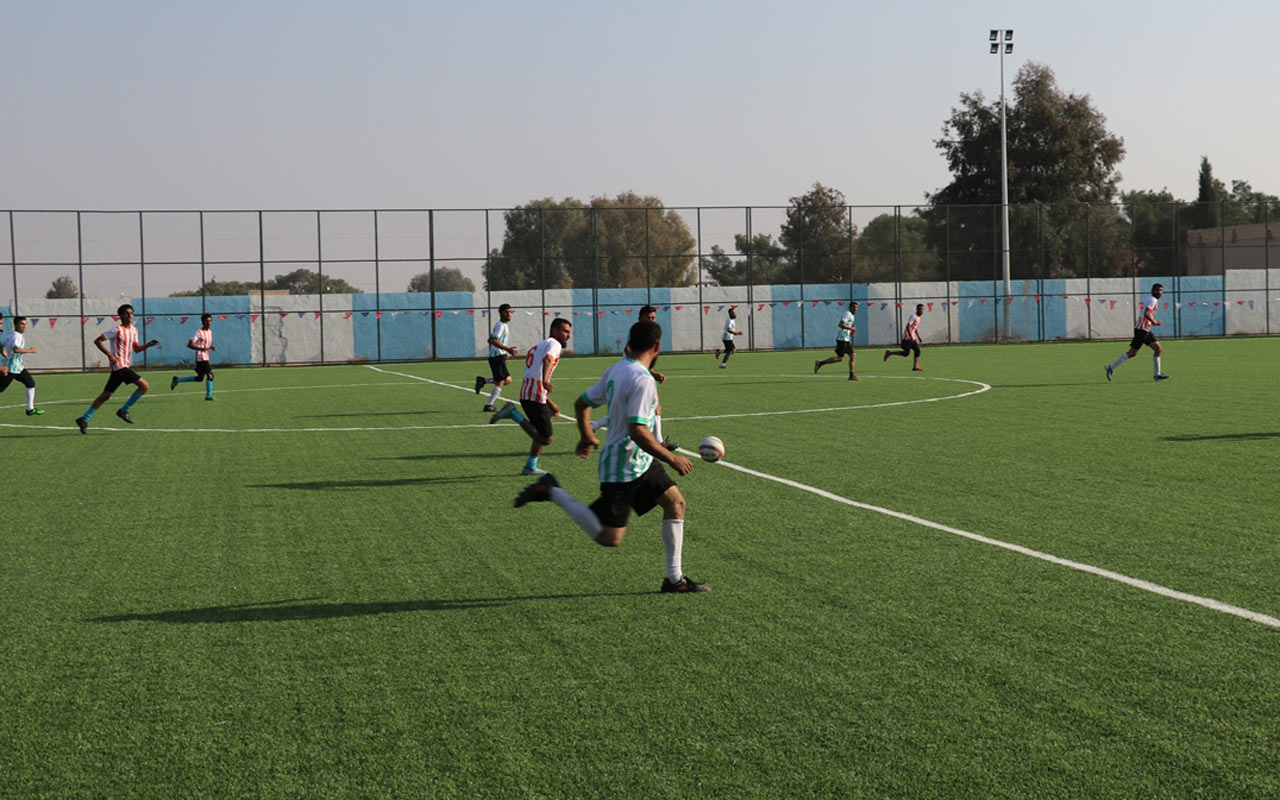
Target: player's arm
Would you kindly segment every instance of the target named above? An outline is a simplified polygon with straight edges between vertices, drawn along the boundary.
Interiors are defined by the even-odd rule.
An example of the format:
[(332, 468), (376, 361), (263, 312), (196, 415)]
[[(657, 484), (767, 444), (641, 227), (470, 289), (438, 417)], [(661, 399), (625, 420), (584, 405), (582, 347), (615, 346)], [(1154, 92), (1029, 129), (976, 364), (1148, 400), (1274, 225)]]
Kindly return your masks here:
[(692, 463), (685, 457), (675, 452), (666, 449), (655, 437), (647, 425), (632, 421), (628, 426), (628, 433), (633, 442), (656, 459), (670, 465), (682, 476), (688, 474), (692, 468)]
[(550, 380), (552, 374), (555, 368), (556, 363), (549, 354), (543, 358), (542, 367), (542, 382), (546, 389), (548, 396), (553, 390), (553, 386)]
[(133, 350), (136, 354), (142, 352), (151, 347), (159, 344), (158, 340), (153, 339), (144, 344), (138, 344), (136, 341), (133, 345)]
[(591, 414), (594, 404), (588, 399), (587, 392), (575, 399), (574, 412), (580, 435), (580, 439), (574, 451), (579, 457), (584, 459), (588, 458), (592, 449), (599, 447), (600, 443), (591, 425)]
[(1160, 326), (1161, 322), (1154, 317), (1155, 307), (1144, 307), (1144, 316), (1151, 325)]
[(9, 357), (11, 358), (13, 354), (32, 354), (37, 352), (36, 347), (22, 348), (14, 346)]
[(107, 338), (105, 334), (99, 334), (93, 343), (107, 358), (110, 365), (114, 367), (116, 362), (115, 357), (105, 345)]
[(187, 347), (192, 350), (197, 351), (201, 350), (197, 343), (197, 339), (193, 338), (187, 342)]

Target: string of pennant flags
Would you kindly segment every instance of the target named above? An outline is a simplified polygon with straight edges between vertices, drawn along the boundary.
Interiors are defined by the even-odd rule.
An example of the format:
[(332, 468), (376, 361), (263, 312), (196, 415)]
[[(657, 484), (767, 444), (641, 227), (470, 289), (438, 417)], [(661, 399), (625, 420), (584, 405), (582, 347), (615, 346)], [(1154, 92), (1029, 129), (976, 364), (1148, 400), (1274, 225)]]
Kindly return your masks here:
[[(1018, 300), (1044, 305), (1057, 300), (1083, 302), (1086, 308), (1100, 307), (1105, 310), (1112, 310), (1119, 306), (1132, 306), (1132, 300), (1125, 298), (1103, 298), (1037, 294), (1029, 296), (1002, 298), (1007, 306)], [(437, 320), (448, 314), (454, 316), (465, 315), (489, 317), (490, 311), (482, 309), (456, 309), (452, 310), (378, 311), (344, 311), (342, 319), (350, 319), (354, 316), (382, 318), (387, 314), (393, 319), (403, 315), (435, 316)], [(1255, 298), (1231, 301), (1220, 300), (1206, 301), (1163, 302), (1163, 310), (1218, 308), (1235, 306), (1255, 309)], [(1001, 298), (984, 297), (923, 302), (929, 311), (947, 307), (982, 308), (999, 305)], [(756, 311), (762, 311), (766, 308), (812, 306), (848, 306), (848, 300), (788, 300), (756, 303)], [(637, 307), (609, 310), (583, 311), (573, 310), (571, 316), (624, 316), (639, 313)], [(910, 301), (870, 301), (859, 301), (867, 310), (912, 307), (916, 304)], [(199, 315), (146, 316), (145, 323), (149, 326), (159, 319), (184, 325), (193, 319), (198, 321)], [(262, 313), (235, 313), (215, 316), (220, 321), (235, 319), (256, 324)], [(704, 315), (739, 307), (736, 303), (702, 304), (700, 309)], [(297, 311), (293, 312), (276, 312), (281, 319), (294, 315), (303, 319), (309, 314), (318, 320), (324, 313), (319, 311)], [(82, 316), (79, 321), (84, 327), (93, 319), (98, 326), (108, 319), (118, 323), (119, 316)], [(557, 310), (523, 311), (526, 316), (560, 317), (564, 312)], [(699, 310), (698, 304), (657, 306), (662, 311)], [(49, 327), (54, 328), (61, 318), (47, 317)], [(31, 317), (31, 325), (38, 325), (41, 318)]]

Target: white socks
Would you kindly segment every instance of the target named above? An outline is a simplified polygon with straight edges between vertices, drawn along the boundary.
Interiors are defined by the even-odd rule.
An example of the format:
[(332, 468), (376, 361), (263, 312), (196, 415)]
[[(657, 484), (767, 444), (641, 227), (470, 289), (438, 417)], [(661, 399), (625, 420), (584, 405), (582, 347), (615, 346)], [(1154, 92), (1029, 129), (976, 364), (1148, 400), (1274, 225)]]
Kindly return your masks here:
[(1161, 357), (1157, 355), (1158, 356), (1153, 356), (1154, 366), (1154, 374), (1158, 376), (1161, 372)]
[(596, 514), (588, 507), (584, 505), (562, 488), (557, 486), (551, 488), (549, 493), (550, 499), (563, 509), (578, 526), (594, 540), (603, 530), (603, 526)]
[(494, 405), (497, 398), (500, 393), (502, 387), (495, 382), (489, 396), (488, 401), (488, 405)]
[(1126, 361), (1127, 361), (1129, 357), (1127, 353), (1124, 353), (1119, 357), (1110, 365), (1113, 370), (1117, 368)]
[(682, 552), (684, 520), (680, 519), (662, 519), (662, 535), (666, 560), (666, 578), (673, 583), (679, 581), (682, 576)]
[(34, 410), (35, 387), (31, 387), (26, 389), (26, 407), (28, 411)]

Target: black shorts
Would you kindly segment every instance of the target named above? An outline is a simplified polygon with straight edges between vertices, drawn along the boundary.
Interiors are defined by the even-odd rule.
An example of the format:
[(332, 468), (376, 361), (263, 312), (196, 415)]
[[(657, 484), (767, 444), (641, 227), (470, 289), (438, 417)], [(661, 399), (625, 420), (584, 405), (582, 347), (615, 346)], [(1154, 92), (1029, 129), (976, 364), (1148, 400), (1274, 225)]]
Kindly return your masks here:
[(522, 399), (520, 402), (525, 415), (538, 433), (546, 438), (550, 438), (552, 434), (552, 422), (553, 416), (548, 404)]
[(507, 362), (507, 356), (491, 356), (488, 360), (494, 382), (499, 383), (510, 377), (506, 362)]
[(919, 343), (912, 339), (904, 338), (901, 341), (901, 348), (904, 355), (908, 352), (913, 352), (915, 357), (919, 357), (921, 353)]
[(122, 384), (135, 384), (140, 380), (140, 376), (130, 368), (123, 368), (111, 372), (105, 387), (104, 391), (109, 392), (114, 392)]
[(837, 340), (835, 344), (835, 353), (837, 357), (842, 357), (847, 354), (851, 356), (854, 352), (853, 343), (850, 341)]
[(732, 339), (722, 340), (722, 348), (726, 355), (732, 355), (736, 349), (734, 341)]
[(11, 382), (16, 381), (28, 388), (34, 388), (35, 384), (34, 380), (29, 371), (25, 369), (17, 375), (10, 373), (0, 376), (0, 392), (6, 391)]
[(1153, 332), (1149, 330), (1145, 330), (1135, 328), (1133, 337), (1130, 343), (1130, 350), (1136, 350), (1144, 345), (1153, 346), (1156, 344), (1157, 340)]
[(645, 473), (635, 480), (627, 483), (600, 483), (601, 496), (589, 506), (604, 526), (616, 528), (626, 527), (631, 510), (642, 516), (657, 505), (658, 500), (668, 489), (676, 484), (662, 467), (660, 462), (655, 459)]
[(195, 371), (197, 379), (202, 378), (206, 378), (210, 381), (214, 380), (214, 375), (210, 361), (195, 361)]

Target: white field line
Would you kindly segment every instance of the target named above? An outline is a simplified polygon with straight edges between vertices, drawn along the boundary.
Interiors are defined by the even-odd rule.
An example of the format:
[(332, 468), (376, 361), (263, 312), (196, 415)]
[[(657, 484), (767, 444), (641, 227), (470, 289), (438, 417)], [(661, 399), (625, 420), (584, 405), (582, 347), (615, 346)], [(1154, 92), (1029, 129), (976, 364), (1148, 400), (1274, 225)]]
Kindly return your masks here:
[[(1187, 593), (1095, 566), (1063, 558), (1012, 543), (1002, 541), (890, 509), (853, 500), (812, 486), (721, 460), (718, 465), (819, 496), (838, 503), (884, 515), (1002, 549), (1111, 580), (1165, 597), (1197, 605), (1275, 628), (1280, 628), (1280, 619), (1213, 599)], [(975, 381), (956, 379), (934, 379), (974, 384), (982, 388), (958, 395), (921, 400), (850, 407), (855, 408), (873, 408), (960, 398), (988, 391), (991, 386)], [(793, 412), (759, 412), (755, 414), (742, 414), (682, 417), (678, 419), (710, 419), (734, 416), (758, 416)], [(468, 391), (465, 387), (422, 378), (416, 378), (437, 385)], [(697, 453), (681, 448), (680, 452), (690, 457), (698, 457)], [(401, 373), (389, 373), (412, 378), (417, 377)], [(843, 408), (813, 410), (839, 411)]]

